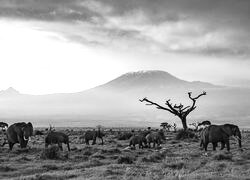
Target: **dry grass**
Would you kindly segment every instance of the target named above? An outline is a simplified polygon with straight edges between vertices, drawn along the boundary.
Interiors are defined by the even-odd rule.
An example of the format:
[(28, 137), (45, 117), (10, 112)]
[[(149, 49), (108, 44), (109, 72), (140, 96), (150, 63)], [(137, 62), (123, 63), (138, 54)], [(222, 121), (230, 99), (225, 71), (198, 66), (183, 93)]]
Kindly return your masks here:
[(60, 179), (132, 179), (149, 179), (171, 179), (175, 180), (184, 179), (248, 179), (250, 175), (250, 133), (244, 133), (243, 147), (244, 151), (240, 151), (234, 141), (231, 141), (231, 152), (221, 151), (217, 147), (218, 151), (212, 151), (212, 147), (210, 143), (207, 154), (199, 149), (199, 142), (193, 139), (177, 140), (175, 138), (177, 134), (172, 132), (168, 133), (166, 142), (158, 149), (148, 148), (132, 150), (127, 147), (129, 143), (128, 140), (118, 140), (115, 136), (111, 134), (105, 137), (105, 145), (88, 145), (82, 144), (78, 137), (84, 133), (80, 131), (67, 130), (70, 136), (72, 151), (68, 152), (64, 145), (64, 151), (60, 151), (56, 145), (44, 150), (44, 135), (36, 136), (29, 144), (30, 147), (21, 151), (17, 145), (15, 145), (13, 151), (9, 152), (8, 146), (0, 147), (0, 179), (26, 179), (30, 180), (35, 179)]

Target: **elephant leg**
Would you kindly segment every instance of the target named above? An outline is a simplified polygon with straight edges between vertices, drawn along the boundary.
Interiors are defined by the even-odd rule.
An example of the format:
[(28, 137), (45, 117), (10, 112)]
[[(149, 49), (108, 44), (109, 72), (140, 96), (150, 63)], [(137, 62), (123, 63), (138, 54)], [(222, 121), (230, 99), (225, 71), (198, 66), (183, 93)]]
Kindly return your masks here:
[(62, 144), (63, 143), (58, 143), (58, 147), (61, 148), (59, 149), (63, 151)]
[(143, 146), (142, 141), (139, 145), (142, 150), (143, 148)]
[(156, 144), (154, 140), (153, 144), (153, 148), (155, 148), (155, 144)]
[(70, 148), (69, 143), (66, 143), (68, 148), (68, 151), (70, 151)]
[(24, 141), (24, 147), (27, 147), (28, 141)]
[(148, 146), (148, 148), (151, 148), (151, 143), (149, 141)]
[(9, 150), (13, 150), (12, 149), (14, 145), (14, 143), (10, 142), (9, 143)]
[(213, 150), (216, 151), (217, 143), (216, 142), (211, 144), (213, 144)]
[(219, 150), (223, 150), (225, 147), (225, 142), (221, 142), (221, 149)]
[(104, 142), (103, 144), (103, 138), (101, 138), (102, 144), (103, 146)]
[(88, 144), (89, 146), (89, 140), (86, 139), (85, 141), (87, 146)]
[(230, 151), (230, 145), (229, 140), (226, 141), (227, 151)]
[(96, 138), (94, 138), (92, 144), (92, 145), (96, 144)]
[(208, 143), (206, 142), (205, 141), (204, 146), (205, 151), (207, 151), (207, 149)]
[(203, 147), (203, 140), (201, 140), (200, 143), (200, 147)]

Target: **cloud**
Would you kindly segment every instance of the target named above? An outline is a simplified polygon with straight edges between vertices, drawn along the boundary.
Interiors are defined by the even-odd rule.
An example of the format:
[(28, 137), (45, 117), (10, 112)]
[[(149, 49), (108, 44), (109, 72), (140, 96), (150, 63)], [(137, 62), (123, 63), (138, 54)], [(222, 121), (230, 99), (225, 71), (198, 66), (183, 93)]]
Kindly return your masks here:
[[(11, 0), (0, 0), (0, 17), (7, 18), (48, 22), (50, 24), (45, 27), (49, 30), (54, 30), (59, 33), (64, 34), (70, 40), (79, 42), (85, 44), (109, 46), (117, 46), (130, 48), (147, 49), (156, 49), (163, 51), (182, 53), (196, 53), (208, 55), (249, 57), (250, 51), (249, 43), (250, 21), (250, 1), (246, 0), (181, 0), (104, 0)], [(64, 29), (56, 28), (51, 23), (64, 23)]]

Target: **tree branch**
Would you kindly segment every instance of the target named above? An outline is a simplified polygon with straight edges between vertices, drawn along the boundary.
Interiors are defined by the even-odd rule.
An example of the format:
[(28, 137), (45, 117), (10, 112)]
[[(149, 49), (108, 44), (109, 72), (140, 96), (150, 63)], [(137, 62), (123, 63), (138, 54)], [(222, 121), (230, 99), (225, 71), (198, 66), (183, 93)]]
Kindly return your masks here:
[(175, 114), (176, 116), (176, 111), (175, 113), (176, 110), (172, 108), (169, 108), (171, 109), (162, 106), (156, 103), (151, 101), (146, 98), (144, 98), (141, 100), (139, 99), (140, 102), (147, 102), (146, 106), (147, 105), (155, 105), (157, 109), (161, 109), (169, 111), (171, 113)]
[(191, 96), (192, 92), (188, 92), (189, 97), (193, 102), (192, 106), (183, 113), (185, 113), (185, 117), (186, 116), (195, 109), (196, 109), (196, 105), (195, 107), (196, 101), (197, 99), (204, 95), (206, 95), (206, 92), (204, 91), (196, 97), (192, 98)]

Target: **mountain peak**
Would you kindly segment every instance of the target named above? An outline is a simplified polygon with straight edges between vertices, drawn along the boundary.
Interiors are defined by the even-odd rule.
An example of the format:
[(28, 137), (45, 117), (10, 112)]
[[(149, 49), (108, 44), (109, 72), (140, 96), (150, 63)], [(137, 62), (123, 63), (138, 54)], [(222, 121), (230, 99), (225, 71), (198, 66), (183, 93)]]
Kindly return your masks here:
[(184, 81), (174, 76), (167, 72), (159, 70), (141, 70), (143, 71), (130, 72), (123, 75), (118, 78), (123, 79), (129, 79), (127, 78), (133, 79), (139, 82), (150, 81), (167, 81), (167, 83), (177, 83), (184, 82)]
[(9, 88), (5, 90), (1, 90), (0, 93), (2, 95), (16, 95), (20, 94), (17, 90), (12, 87), (9, 87)]

